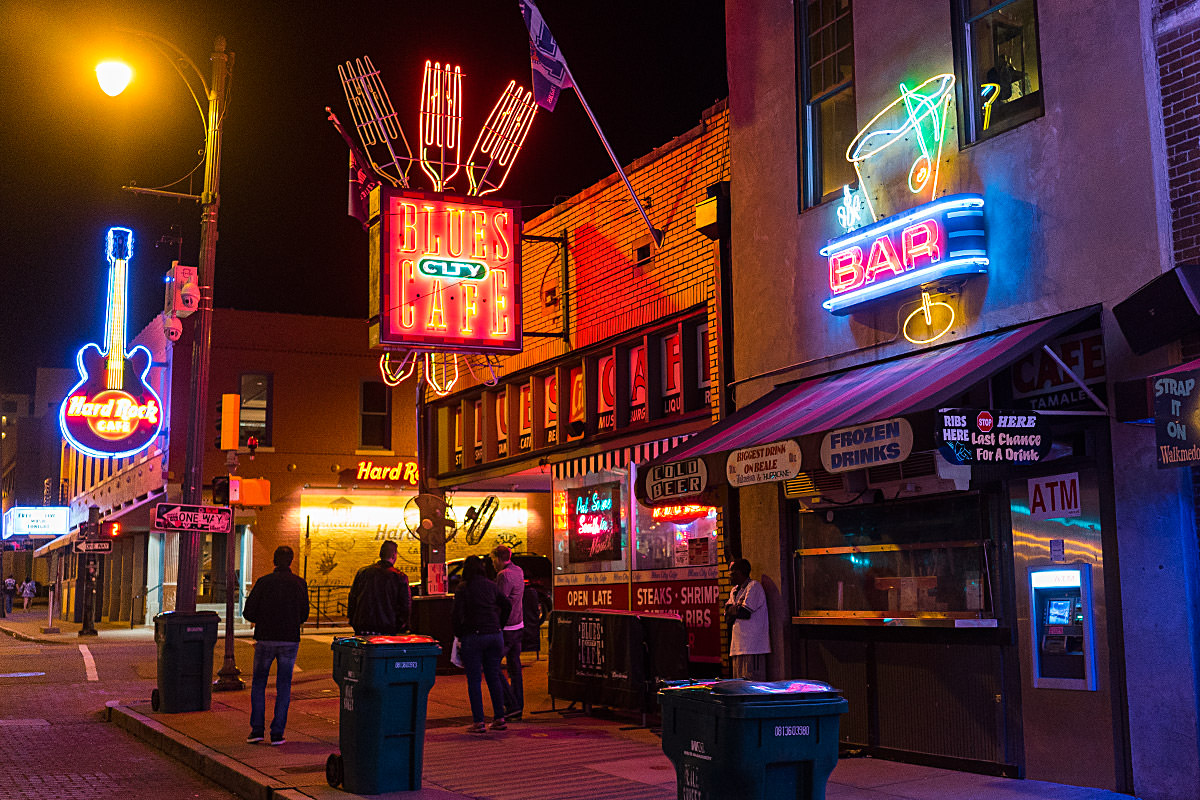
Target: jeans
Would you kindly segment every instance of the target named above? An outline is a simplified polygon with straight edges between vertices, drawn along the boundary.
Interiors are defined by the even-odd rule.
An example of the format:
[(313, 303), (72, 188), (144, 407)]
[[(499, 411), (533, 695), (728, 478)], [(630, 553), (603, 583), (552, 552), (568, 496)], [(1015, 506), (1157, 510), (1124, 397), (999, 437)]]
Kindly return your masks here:
[(299, 642), (256, 641), (254, 649), (250, 721), (252, 733), (264, 732), (265, 712), (265, 693), (272, 662), (277, 661), (275, 706), (270, 731), (273, 738), (282, 738), (287, 720), (291, 691), (292, 675), (299, 648)]
[(523, 682), (521, 658), (523, 629), (502, 631), (503, 643), (503, 654), (505, 661), (507, 676), (501, 674), (505, 701), (506, 713), (510, 714), (523, 711)]
[(466, 634), (460, 638), (460, 654), (467, 679), (467, 688), (474, 723), (484, 723), (484, 715), (482, 698), (481, 679), (485, 677), (488, 685), (489, 695), (492, 702), (494, 718), (501, 719), (505, 716), (503, 682), (501, 670), (501, 660), (503, 648), (503, 636), (499, 632), (491, 634)]
[(5, 612), (11, 614), (13, 611), (13, 595), (6, 593), (4, 594), (5, 602)]

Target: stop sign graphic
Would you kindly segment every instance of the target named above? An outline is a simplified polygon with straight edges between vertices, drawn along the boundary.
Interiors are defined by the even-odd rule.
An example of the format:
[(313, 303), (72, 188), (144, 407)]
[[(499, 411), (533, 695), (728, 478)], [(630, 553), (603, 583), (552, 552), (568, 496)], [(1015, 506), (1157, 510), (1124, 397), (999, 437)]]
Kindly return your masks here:
[(977, 417), (976, 423), (980, 432), (987, 433), (991, 431), (993, 427), (994, 421), (992, 414), (988, 411), (985, 410), (980, 412)]

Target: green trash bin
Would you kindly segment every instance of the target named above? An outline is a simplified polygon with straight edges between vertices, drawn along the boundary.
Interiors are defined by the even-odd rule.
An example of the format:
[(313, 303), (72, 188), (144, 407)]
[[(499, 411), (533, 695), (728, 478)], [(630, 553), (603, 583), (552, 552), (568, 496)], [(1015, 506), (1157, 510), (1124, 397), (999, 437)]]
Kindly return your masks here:
[(333, 677), (340, 690), (339, 738), (340, 753), (331, 754), (326, 764), (326, 777), (330, 786), (342, 785), (345, 791), (358, 794), (376, 794), (394, 791), (414, 791), (421, 787), (427, 696), (435, 681), (436, 665), (441, 648), (432, 637), (416, 635), (337, 638), (333, 643)]
[(151, 702), (153, 710), (168, 713), (210, 710), (213, 674), (213, 652), (217, 637), (218, 615), (212, 611), (186, 612), (172, 611), (155, 615), (155, 640), (157, 647), (157, 688), (152, 691)]
[(662, 749), (676, 767), (678, 800), (824, 800), (827, 779), (838, 762), (839, 716), (847, 711), (848, 703), (829, 684), (802, 680), (759, 682), (732, 680), (668, 686), (659, 692), (662, 714)]

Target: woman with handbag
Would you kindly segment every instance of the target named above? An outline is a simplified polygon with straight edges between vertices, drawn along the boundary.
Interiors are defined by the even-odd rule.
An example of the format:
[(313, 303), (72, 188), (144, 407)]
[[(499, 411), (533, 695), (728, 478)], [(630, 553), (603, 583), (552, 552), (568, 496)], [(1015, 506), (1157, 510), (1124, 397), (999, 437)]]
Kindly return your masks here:
[(734, 678), (748, 680), (767, 680), (766, 656), (770, 651), (769, 621), (765, 593), (760, 583), (750, 578), (751, 566), (749, 561), (743, 558), (730, 563), (730, 579), (733, 585), (725, 606), (725, 621), (731, 627), (730, 654)]
[(510, 613), (510, 603), (493, 581), (487, 578), (483, 561), (479, 556), (469, 556), (464, 563), (462, 580), (456, 590), (452, 613), (453, 630), (459, 642), (459, 654), (466, 672), (468, 693), (474, 723), (466, 731), (475, 734), (485, 734), (488, 729), (484, 716), (481, 682), (486, 678), (494, 715), (491, 730), (506, 730), (503, 685), (501, 679), (501, 660), (503, 651), (502, 622)]

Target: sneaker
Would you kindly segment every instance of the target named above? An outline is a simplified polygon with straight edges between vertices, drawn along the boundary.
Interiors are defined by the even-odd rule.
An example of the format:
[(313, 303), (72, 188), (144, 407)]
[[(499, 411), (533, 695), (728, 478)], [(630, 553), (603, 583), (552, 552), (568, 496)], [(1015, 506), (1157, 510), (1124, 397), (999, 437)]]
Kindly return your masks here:
[(504, 719), (508, 722), (518, 722), (522, 721), (523, 716), (523, 712), (520, 710), (516, 710), (508, 713)]
[(506, 721), (504, 717), (500, 717), (495, 719), (492, 723), (490, 727), (492, 731), (502, 731), (507, 729)]
[(271, 734), (270, 745), (273, 746), (278, 746), (284, 744), (286, 740), (282, 735)]
[(466, 729), (466, 732), (473, 734), (487, 734), (487, 728), (486, 723), (480, 722), (473, 724)]
[(257, 732), (251, 732), (251, 734), (244, 740), (248, 743), (258, 743), (264, 741), (264, 734)]

